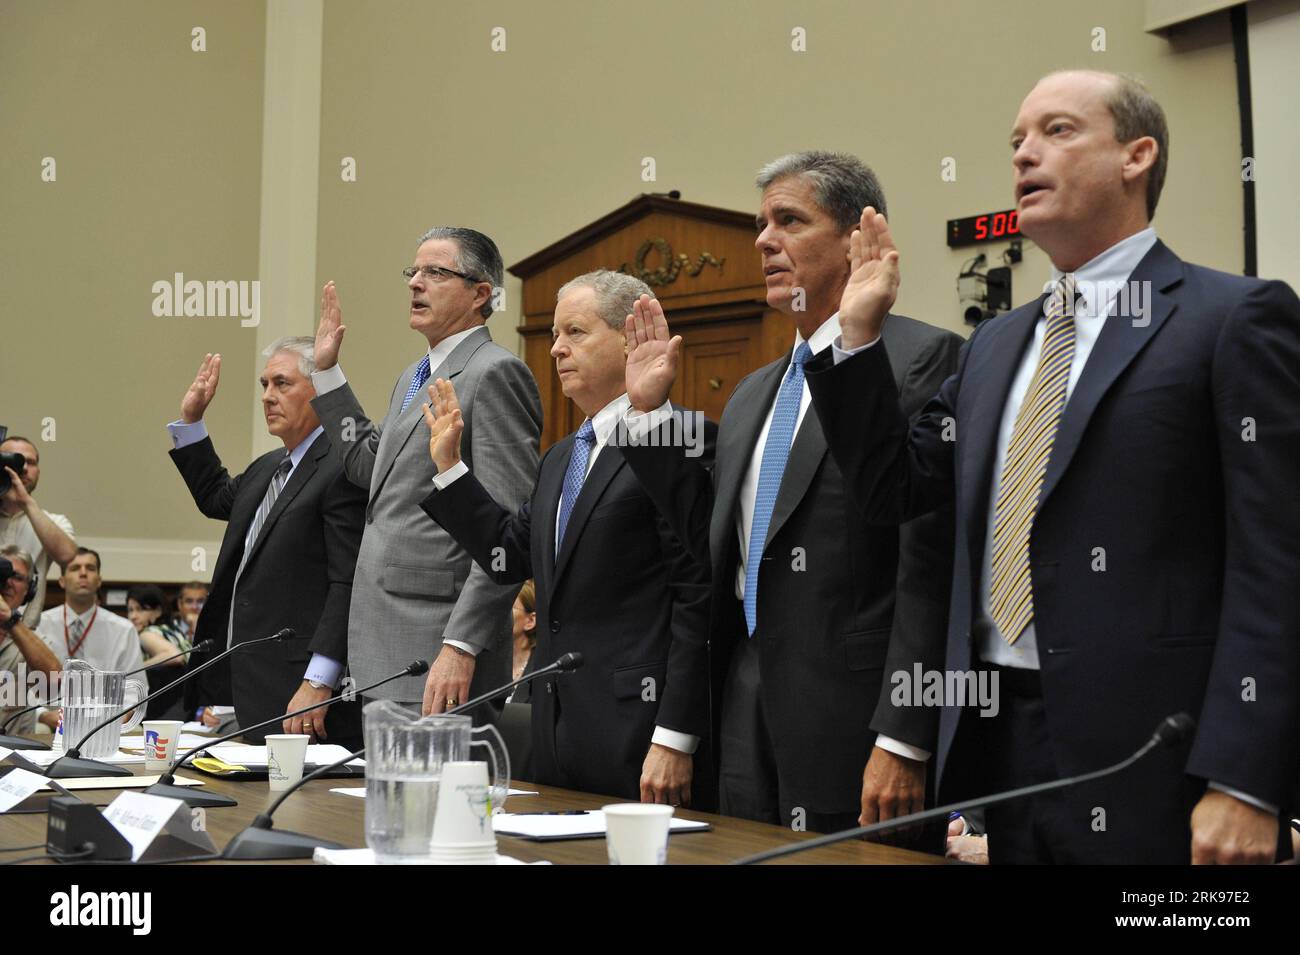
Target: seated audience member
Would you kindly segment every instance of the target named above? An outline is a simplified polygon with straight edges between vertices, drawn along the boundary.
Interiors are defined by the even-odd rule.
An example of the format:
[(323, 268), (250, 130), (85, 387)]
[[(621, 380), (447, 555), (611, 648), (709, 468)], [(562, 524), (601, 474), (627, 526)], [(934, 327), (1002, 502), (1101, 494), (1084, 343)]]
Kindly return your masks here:
[[(139, 634), (145, 667), (159, 664), (157, 668), (148, 672), (148, 684), (151, 695), (184, 675), (188, 658), (176, 654), (190, 649), (190, 641), (174, 622), (169, 611), (167, 598), (158, 586), (150, 584), (139, 584), (128, 590), (127, 615)], [(162, 719), (183, 719), (185, 684), (148, 703), (148, 717)]]
[[(533, 580), (528, 580), (523, 585), (512, 607), (512, 639), (513, 649), (512, 680), (521, 679), (529, 664), (536, 640), (535, 584)], [(523, 684), (516, 688), (507, 699), (507, 702), (526, 703), (530, 702), (530, 684)]]
[(210, 589), (209, 584), (199, 581), (191, 581), (181, 587), (177, 600), (177, 612), (175, 618), (175, 625), (187, 638), (192, 640), (199, 615), (209, 597)]
[[(65, 604), (43, 611), (36, 631), (63, 665), (72, 659), (84, 660), (101, 670), (124, 672), (140, 668), (143, 664), (140, 640), (131, 622), (99, 605), (97, 598), (102, 585), (100, 556), (93, 550), (79, 546), (73, 559), (69, 562), (60, 579), (65, 595)], [(47, 711), (40, 714), (40, 721), (51, 728), (58, 727), (58, 712)]]
[[(0, 681), (8, 682), (12, 693), (6, 692), (13, 706), (0, 706), (0, 725), (42, 697), (28, 701), (29, 677), (34, 672), (52, 675), (60, 671), (59, 660), (39, 637), (23, 620), (22, 610), (34, 592), (32, 567), (34, 562), (32, 556), (14, 544), (0, 548), (0, 558), (8, 562), (8, 568), (0, 561)], [(4, 731), (15, 734), (29, 733), (35, 724), (35, 711), (24, 714)]]

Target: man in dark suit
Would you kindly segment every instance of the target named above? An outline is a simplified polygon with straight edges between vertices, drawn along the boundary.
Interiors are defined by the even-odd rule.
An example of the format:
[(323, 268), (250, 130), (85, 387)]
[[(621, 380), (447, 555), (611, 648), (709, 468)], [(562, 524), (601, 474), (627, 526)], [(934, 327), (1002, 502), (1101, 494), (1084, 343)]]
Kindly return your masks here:
[[(624, 320), (639, 295), (651, 291), (640, 279), (601, 270), (578, 277), (560, 288), (554, 320), (552, 349), (563, 391), (587, 416), (581, 428), (546, 451), (531, 497), (516, 514), (497, 504), (460, 459), (461, 415), (452, 384), (440, 379), (430, 390), (432, 406), (424, 405), (431, 433), (430, 452), (438, 469), (437, 487), (420, 505), (470, 553), (478, 565), (499, 583), (536, 578), (537, 642), (529, 668), (543, 667), (565, 652), (579, 651), (586, 661), (580, 669), (532, 689), (532, 749), (535, 781), (650, 802), (690, 805), (697, 773), (692, 759), (708, 729), (707, 573), (656, 510), (623, 458), (617, 433), (629, 404), (624, 388)], [(695, 450), (707, 464), (709, 453), (701, 415)]]
[[(721, 807), (724, 813), (817, 831), (831, 831), (916, 811), (924, 805), (926, 764), (934, 745), (938, 712), (924, 707), (894, 706), (887, 684), (894, 674), (937, 667), (942, 659), (948, 552), (943, 517), (931, 517), (902, 530), (868, 526), (851, 503), (811, 405), (801, 368), (839, 333), (836, 311), (849, 274), (847, 246), (863, 200), (884, 201), (876, 176), (853, 156), (810, 151), (780, 158), (759, 173), (762, 203), (757, 220), (769, 305), (789, 317), (797, 332), (792, 352), (740, 381), (722, 416), (713, 481), (665, 439), (627, 448), (627, 458), (643, 483), (685, 536), (707, 524), (708, 549), (699, 558), (712, 569), (711, 656), (715, 718), (719, 725)], [(892, 373), (914, 411), (953, 369), (960, 338), (904, 316), (890, 316), (884, 334), (898, 346)], [(629, 324), (628, 392), (637, 411), (653, 415), (674, 381), (679, 340), (669, 340), (659, 304), (646, 300)]]
[[(227, 523), (208, 598), (196, 623), (195, 642), (211, 637), (222, 651), (234, 643), (266, 637), (287, 626), (295, 629), (294, 637), (240, 651), (199, 677), (220, 673), (203, 684), (201, 703), (234, 704), (238, 723), (245, 727), (336, 695), (347, 660), (347, 627), (353, 572), (361, 536), (365, 493), (347, 481), (337, 461), (329, 456), (330, 444), (311, 405), (314, 339), (304, 337), (279, 339), (264, 352), (267, 362), (260, 380), (268, 431), (282, 441), (285, 447), (258, 457), (242, 474), (232, 478), (220, 461), (201, 419), (218, 386), (221, 355), (208, 355), (183, 400), (181, 419), (169, 426), (175, 448), (170, 454), (202, 514)], [(360, 703), (345, 701), (249, 734), (258, 743), (270, 732), (304, 733), (357, 748), (361, 736)]]
[(1286, 809), (1300, 756), (1300, 604), (1297, 600), (1300, 448), (1295, 412), (1300, 396), (1300, 302), (1286, 285), (1214, 272), (1179, 260), (1149, 228), (1164, 178), (1168, 138), (1163, 113), (1149, 92), (1133, 79), (1077, 70), (1045, 76), (1023, 102), (1011, 137), (1020, 228), (1049, 255), (1053, 268), (1049, 294), (979, 327), (962, 353), (961, 365), (909, 431), (889, 372), (891, 343), (876, 336), (898, 284), (898, 255), (883, 219), (865, 209), (852, 248), (854, 273), (842, 305), (843, 342), (808, 371), (815, 402), (833, 451), (870, 520), (893, 520), (956, 501), (957, 535), (947, 657), (948, 671), (984, 670), (1000, 679), (1000, 707), (992, 720), (951, 704), (942, 713), (938, 768), (946, 797), (973, 796), (1098, 769), (1130, 755), (1168, 715), (1186, 711), (1198, 721), (1193, 738), (1176, 747), (1162, 747), (1120, 775), (987, 811), (992, 862), (1170, 863), (1271, 861), (1279, 844), (1278, 811)]

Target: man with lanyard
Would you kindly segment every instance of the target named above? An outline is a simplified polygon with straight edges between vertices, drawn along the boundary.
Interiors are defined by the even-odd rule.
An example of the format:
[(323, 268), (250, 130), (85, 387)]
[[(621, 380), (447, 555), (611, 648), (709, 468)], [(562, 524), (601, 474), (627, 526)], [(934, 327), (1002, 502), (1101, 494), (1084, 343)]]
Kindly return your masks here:
[[(130, 621), (98, 605), (97, 599), (102, 583), (99, 553), (80, 546), (64, 571), (60, 583), (65, 592), (65, 604), (42, 612), (36, 631), (64, 665), (71, 659), (85, 660), (100, 670), (125, 672), (142, 667), (143, 659), (139, 637)], [(39, 721), (53, 729), (58, 725), (58, 711), (44, 711), (39, 716)]]

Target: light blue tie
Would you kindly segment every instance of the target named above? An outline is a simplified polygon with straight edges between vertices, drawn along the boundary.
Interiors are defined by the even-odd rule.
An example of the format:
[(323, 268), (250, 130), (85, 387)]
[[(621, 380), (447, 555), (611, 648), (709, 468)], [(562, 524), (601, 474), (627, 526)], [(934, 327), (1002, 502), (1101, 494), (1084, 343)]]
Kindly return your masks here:
[(563, 483), (556, 542), (557, 555), (567, 524), (585, 479), (590, 452), (595, 442), (594, 430), (590, 419), (586, 419), (576, 434), (568, 466)]
[(430, 364), (427, 352), (413, 374), (410, 385), (402, 403), (400, 413), (406, 410), (414, 398), (426, 384), (430, 376)]
[(748, 631), (751, 638), (756, 628), (757, 608), (757, 590), (760, 564), (770, 522), (793, 440), (804, 386), (804, 364), (812, 356), (808, 342), (802, 342), (796, 350), (793, 359), (779, 390), (762, 457), (748, 544), (743, 604)]

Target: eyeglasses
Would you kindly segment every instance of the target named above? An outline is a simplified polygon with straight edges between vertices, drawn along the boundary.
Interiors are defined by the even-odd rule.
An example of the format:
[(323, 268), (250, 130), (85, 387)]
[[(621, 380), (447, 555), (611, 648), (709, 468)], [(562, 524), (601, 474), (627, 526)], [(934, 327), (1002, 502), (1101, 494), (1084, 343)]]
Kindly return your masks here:
[(411, 266), (402, 270), (402, 276), (409, 281), (418, 273), (423, 275), (428, 281), (436, 278), (445, 279), (456, 277), (471, 283), (479, 281), (470, 275), (450, 269), (428, 265), (422, 266)]

